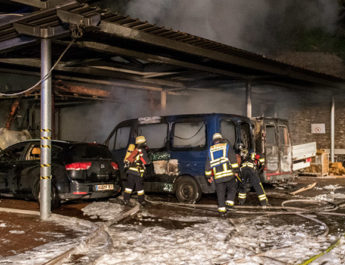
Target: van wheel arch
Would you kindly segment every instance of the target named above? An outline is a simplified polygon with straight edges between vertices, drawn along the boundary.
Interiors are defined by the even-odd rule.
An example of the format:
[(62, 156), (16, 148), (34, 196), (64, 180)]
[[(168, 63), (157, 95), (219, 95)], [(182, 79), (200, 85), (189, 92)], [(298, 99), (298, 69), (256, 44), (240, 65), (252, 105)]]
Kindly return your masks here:
[(198, 183), (195, 179), (195, 178), (189, 175), (183, 175), (178, 177), (175, 181), (174, 189), (175, 193), (176, 196), (179, 202), (186, 203), (195, 203), (200, 200), (202, 193), (201, 189)]

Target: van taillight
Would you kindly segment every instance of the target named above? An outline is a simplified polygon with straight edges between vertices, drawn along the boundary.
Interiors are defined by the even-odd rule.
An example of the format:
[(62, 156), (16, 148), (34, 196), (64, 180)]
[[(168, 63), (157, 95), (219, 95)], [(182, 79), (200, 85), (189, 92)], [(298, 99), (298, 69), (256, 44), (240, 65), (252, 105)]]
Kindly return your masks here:
[(91, 162), (78, 162), (74, 163), (68, 164), (65, 166), (66, 170), (86, 170), (90, 168), (91, 166)]
[(112, 166), (114, 170), (118, 170), (119, 168), (117, 163), (113, 162), (111, 162), (111, 166)]

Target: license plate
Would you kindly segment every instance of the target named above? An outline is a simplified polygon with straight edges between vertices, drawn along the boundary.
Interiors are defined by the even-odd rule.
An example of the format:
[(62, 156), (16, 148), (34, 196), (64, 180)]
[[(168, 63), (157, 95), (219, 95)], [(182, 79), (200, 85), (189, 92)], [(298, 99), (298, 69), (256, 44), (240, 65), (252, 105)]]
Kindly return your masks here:
[(114, 190), (114, 185), (112, 184), (105, 184), (101, 185), (96, 185), (96, 191), (101, 191), (110, 190)]

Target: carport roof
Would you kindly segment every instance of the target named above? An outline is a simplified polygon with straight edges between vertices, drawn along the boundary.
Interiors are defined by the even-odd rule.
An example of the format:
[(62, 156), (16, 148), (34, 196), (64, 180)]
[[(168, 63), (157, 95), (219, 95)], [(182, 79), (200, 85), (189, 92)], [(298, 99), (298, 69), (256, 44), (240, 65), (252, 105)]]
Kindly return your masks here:
[(256, 54), (185, 33), (151, 24), (128, 16), (124, 16), (74, 1), (65, 1), (59, 0), (41, 1), (15, 0), (20, 2), (43, 8), (21, 17), (11, 16), (8, 21), (0, 25), (0, 72), (7, 72), (34, 74), (39, 75), (40, 59), (40, 38), (49, 38), (53, 40), (53, 59), (56, 59), (71, 40), (71, 35), (79, 37), (70, 50), (56, 68), (54, 72), (54, 79), (95, 83), (100, 85), (153, 90), (178, 90), (198, 86), (215, 86), (231, 81), (249, 81), (272, 82), (284, 85), (339, 87), (345, 80), (339, 77), (313, 71), (290, 65)]

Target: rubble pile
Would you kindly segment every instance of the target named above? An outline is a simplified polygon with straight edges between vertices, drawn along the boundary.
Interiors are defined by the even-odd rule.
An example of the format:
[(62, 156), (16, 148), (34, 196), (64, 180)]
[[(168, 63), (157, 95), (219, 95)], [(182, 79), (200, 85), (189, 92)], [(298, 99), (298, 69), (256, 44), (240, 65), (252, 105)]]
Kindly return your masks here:
[(345, 169), (342, 163), (340, 162), (333, 162), (335, 163), (330, 163), (329, 170), (330, 175), (335, 175), (339, 176), (341, 175), (345, 175)]
[(3, 149), (4, 149), (9, 146), (18, 142), (26, 140), (31, 139), (31, 136), (28, 130), (17, 131), (9, 130), (5, 128), (0, 128), (0, 150)]

